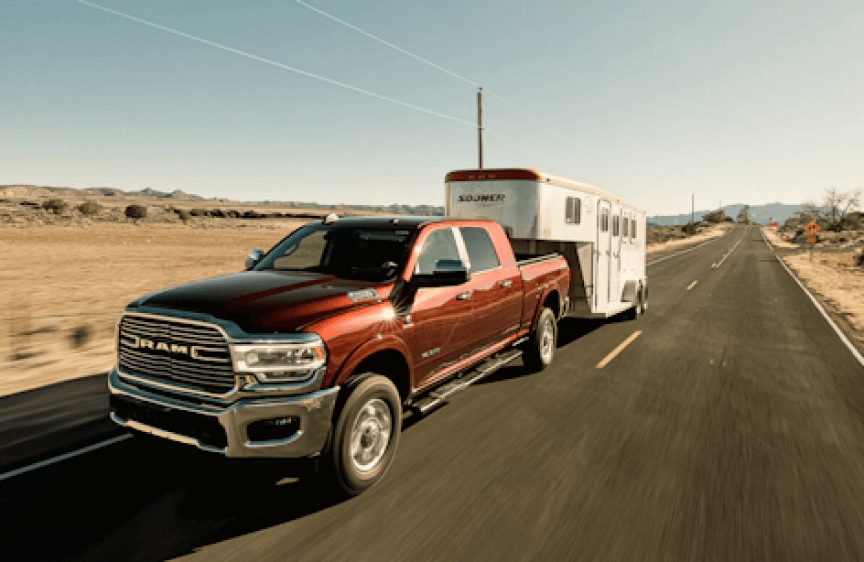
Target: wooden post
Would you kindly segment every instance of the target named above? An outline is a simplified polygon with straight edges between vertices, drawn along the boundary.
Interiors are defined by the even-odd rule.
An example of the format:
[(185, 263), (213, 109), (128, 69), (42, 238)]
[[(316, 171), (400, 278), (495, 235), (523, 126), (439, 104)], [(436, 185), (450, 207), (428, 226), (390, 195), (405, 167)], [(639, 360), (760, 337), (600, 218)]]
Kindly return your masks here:
[(478, 155), (479, 163), (478, 168), (481, 169), (483, 168), (483, 161), (482, 124), (482, 87), (479, 87), (477, 95), (478, 135)]

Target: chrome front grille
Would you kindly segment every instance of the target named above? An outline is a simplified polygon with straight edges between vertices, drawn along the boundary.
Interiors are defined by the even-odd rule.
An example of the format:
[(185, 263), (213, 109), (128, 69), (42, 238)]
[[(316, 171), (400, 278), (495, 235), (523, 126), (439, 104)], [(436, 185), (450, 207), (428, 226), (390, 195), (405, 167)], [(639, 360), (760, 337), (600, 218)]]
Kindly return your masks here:
[(161, 317), (127, 316), (122, 317), (119, 328), (118, 355), (121, 372), (173, 385), (215, 394), (225, 394), (236, 386), (229, 349), (225, 338), (217, 328), (208, 325), (171, 320)]

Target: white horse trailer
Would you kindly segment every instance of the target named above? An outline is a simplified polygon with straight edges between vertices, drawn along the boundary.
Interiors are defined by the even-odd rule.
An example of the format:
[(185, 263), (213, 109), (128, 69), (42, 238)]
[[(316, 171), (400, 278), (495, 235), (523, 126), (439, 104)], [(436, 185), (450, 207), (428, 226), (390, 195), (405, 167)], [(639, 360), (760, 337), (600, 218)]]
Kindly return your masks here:
[(647, 308), (646, 247), (646, 214), (644, 210), (613, 195), (590, 185), (532, 169), (479, 169), (453, 171), (446, 175), (445, 215), (457, 218), (482, 218), (498, 221), (507, 231), (518, 259), (554, 252), (564, 255), (571, 269), (571, 284), (565, 304), (566, 315), (585, 318), (608, 317), (630, 309), (634, 317)]

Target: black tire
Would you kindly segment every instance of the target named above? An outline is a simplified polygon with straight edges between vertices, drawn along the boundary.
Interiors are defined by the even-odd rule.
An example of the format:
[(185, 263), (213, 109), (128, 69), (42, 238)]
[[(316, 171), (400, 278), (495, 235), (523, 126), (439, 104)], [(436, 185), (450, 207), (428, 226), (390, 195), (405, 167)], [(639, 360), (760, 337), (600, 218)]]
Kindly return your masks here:
[(641, 314), (643, 315), (646, 313), (648, 305), (648, 297), (647, 286), (643, 286), (640, 292), (640, 296)]
[(627, 310), (627, 315), (630, 320), (637, 320), (643, 312), (643, 290), (641, 287), (637, 290), (636, 301), (631, 308)]
[[(351, 497), (358, 495), (383, 478), (391, 463), (398, 445), (402, 420), (402, 405), (397, 389), (389, 379), (375, 373), (366, 373), (354, 379), (346, 388), (346, 398), (338, 405), (330, 441), (322, 459), (322, 479), (327, 486), (335, 485), (335, 493), (340, 496)], [(353, 443), (351, 437), (356, 427), (358, 431)]]
[(552, 363), (557, 343), (558, 330), (554, 313), (550, 308), (543, 308), (539, 316), (534, 330), (529, 337), (523, 348), (523, 361), (526, 367), (533, 372), (545, 370)]

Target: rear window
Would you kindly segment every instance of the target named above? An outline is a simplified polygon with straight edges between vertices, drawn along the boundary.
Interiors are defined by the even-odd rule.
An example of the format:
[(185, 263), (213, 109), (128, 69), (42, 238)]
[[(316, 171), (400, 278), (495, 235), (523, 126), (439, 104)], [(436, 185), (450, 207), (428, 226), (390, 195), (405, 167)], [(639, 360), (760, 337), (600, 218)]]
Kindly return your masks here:
[(459, 227), (467, 249), (470, 262), (470, 268), (472, 273), (476, 273), (492, 269), (499, 267), (500, 263), (493, 244), (487, 232), (484, 228), (476, 227)]

